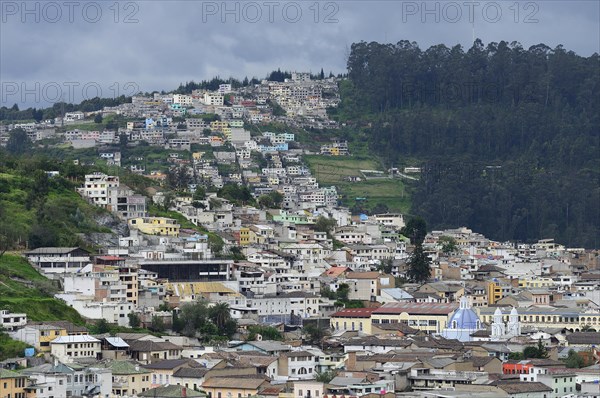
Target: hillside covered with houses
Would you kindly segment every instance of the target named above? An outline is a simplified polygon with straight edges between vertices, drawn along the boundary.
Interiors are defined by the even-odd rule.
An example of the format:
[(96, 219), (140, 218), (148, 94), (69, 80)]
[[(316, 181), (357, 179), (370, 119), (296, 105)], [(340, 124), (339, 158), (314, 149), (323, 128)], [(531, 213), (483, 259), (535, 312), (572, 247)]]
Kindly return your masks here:
[[(597, 250), (565, 246), (550, 237), (533, 242), (498, 241), (462, 225), (442, 230), (429, 230), (423, 220), (366, 188), (401, 187), (420, 178), (420, 167), (386, 168), (371, 159), (354, 158), (353, 148), (342, 135), (312, 136), (306, 132), (340, 129), (326, 112), (340, 103), (337, 77), (314, 79), (309, 73), (294, 73), (282, 82), (266, 81), (240, 87), (222, 84), (215, 90), (195, 89), (188, 93), (137, 95), (128, 102), (91, 112), (73, 111), (49, 121), (4, 124), (0, 133), (6, 156), (0, 163), (0, 207), (14, 210), (0, 212), (2, 295), (14, 286), (39, 289), (39, 298), (54, 299), (80, 314), (68, 320), (47, 319), (24, 307), (0, 305), (1, 339), (24, 349), (9, 357), (0, 349), (0, 397), (23, 398), (93, 397), (325, 398), (466, 397), (566, 397), (599, 395), (600, 265)], [(46, 159), (42, 172), (27, 176), (27, 157)], [(17, 234), (8, 233), (16, 213), (25, 214)], [(41, 239), (62, 231), (61, 218), (73, 238)], [(34, 218), (35, 210), (51, 205), (60, 210)], [(35, 275), (38, 285), (28, 286), (23, 275)], [(7, 266), (21, 258), (19, 274)], [(364, 163), (355, 168), (339, 166), (356, 160)], [(19, 204), (31, 195), (29, 208)]]

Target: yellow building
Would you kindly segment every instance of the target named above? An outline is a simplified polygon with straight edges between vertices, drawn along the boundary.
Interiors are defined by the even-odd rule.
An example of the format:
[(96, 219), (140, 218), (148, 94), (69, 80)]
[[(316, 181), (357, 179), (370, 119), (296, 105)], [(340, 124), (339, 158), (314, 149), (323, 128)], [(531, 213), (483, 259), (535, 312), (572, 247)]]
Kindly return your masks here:
[(238, 243), (242, 246), (246, 246), (250, 244), (250, 229), (246, 227), (242, 227), (241, 229), (240, 227), (240, 243)]
[(331, 155), (334, 156), (340, 156), (340, 153), (339, 148), (335, 147), (331, 147), (329, 150)]
[[(575, 332), (580, 331), (586, 327), (596, 330), (600, 330), (600, 312), (592, 310), (577, 308), (563, 308), (547, 306), (532, 306), (527, 308), (518, 308), (518, 319), (522, 327), (545, 328), (549, 328), (566, 329)], [(482, 307), (475, 310), (479, 313), (481, 321), (491, 324), (494, 319), (494, 312), (499, 308), (502, 313), (503, 321), (508, 323), (511, 309), (513, 308), (505, 307)]]
[(27, 383), (27, 377), (16, 372), (0, 368), (0, 398), (25, 398), (26, 396), (25, 388)]
[(224, 130), (229, 128), (229, 123), (226, 121), (214, 120), (216, 121), (211, 122), (210, 125), (211, 130), (216, 131), (223, 132)]
[(502, 287), (498, 284), (495, 282), (488, 282), (487, 287), (488, 305), (492, 305), (496, 304), (497, 301), (503, 298)]
[(112, 361), (107, 366), (112, 372), (113, 378), (112, 393), (118, 396), (134, 396), (151, 388), (151, 371), (140, 366), (127, 361)]
[(212, 377), (202, 383), (202, 389), (208, 394), (208, 398), (245, 398), (257, 395), (262, 390), (271, 385), (263, 378), (251, 378), (229, 377)]
[(46, 324), (30, 324), (20, 329), (13, 335), (15, 339), (19, 340), (31, 345), (39, 352), (50, 352), (50, 342), (59, 337), (68, 335), (67, 331), (65, 327)]
[(554, 287), (555, 283), (552, 278), (538, 277), (540, 278), (529, 278), (519, 279), (519, 288), (541, 288)]
[(341, 330), (352, 331), (359, 331), (368, 334), (372, 334), (371, 321), (371, 315), (377, 308), (350, 308), (338, 311), (330, 316), (330, 326), (332, 330), (337, 331)]
[(227, 140), (230, 140), (231, 138), (231, 128), (229, 127), (223, 127), (221, 130), (221, 131), (225, 136)]
[(268, 226), (262, 225), (254, 225), (249, 228), (249, 242), (252, 244), (265, 244), (267, 240), (274, 237), (274, 232), (272, 228)]
[(413, 328), (430, 333), (439, 333), (446, 328), (450, 317), (458, 307), (458, 303), (410, 303), (392, 302), (375, 309), (370, 317), (373, 324), (397, 323), (403, 323)]
[(179, 234), (180, 226), (175, 219), (163, 217), (145, 217), (143, 218), (137, 218), (129, 219), (128, 223), (130, 227), (138, 229), (140, 232), (151, 235), (168, 236), (173, 236), (177, 237)]

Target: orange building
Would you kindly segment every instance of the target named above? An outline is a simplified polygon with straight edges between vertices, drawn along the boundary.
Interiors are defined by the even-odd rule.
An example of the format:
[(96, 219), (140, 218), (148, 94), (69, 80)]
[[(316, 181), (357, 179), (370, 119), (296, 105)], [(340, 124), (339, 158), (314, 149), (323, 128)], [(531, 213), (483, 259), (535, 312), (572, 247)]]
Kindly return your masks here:
[(534, 366), (530, 361), (526, 360), (509, 360), (502, 364), (502, 368), (503, 374), (530, 374), (530, 369)]

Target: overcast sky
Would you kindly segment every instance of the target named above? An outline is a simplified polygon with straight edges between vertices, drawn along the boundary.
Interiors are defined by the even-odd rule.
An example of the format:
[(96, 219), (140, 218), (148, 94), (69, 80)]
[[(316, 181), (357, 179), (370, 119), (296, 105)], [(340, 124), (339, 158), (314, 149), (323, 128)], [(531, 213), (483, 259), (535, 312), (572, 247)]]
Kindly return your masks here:
[(435, 44), (471, 46), (473, 34), (485, 42), (518, 41), (526, 48), (541, 42), (553, 48), (559, 44), (585, 57), (600, 51), (600, 1), (477, 1), (426, 1), (239, 1), (111, 1), (0, 1), (0, 104), (42, 107), (61, 97), (70, 102), (79, 102), (83, 97), (129, 95), (136, 91), (173, 90), (182, 82), (209, 79), (217, 75), (223, 78), (263, 77), (273, 69), (305, 71), (345, 72), (346, 57), (351, 43), (359, 41), (397, 42), (401, 40), (416, 41), (423, 50)]

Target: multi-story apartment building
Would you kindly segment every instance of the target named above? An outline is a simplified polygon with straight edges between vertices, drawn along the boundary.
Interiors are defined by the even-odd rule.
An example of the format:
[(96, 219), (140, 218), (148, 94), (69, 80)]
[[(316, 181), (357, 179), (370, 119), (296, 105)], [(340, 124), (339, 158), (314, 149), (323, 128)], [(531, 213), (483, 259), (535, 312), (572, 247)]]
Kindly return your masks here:
[(78, 192), (89, 200), (94, 205), (106, 208), (109, 204), (109, 189), (119, 187), (119, 176), (111, 176), (101, 173), (93, 173), (85, 176), (85, 182), (83, 187), (78, 189)]
[(205, 105), (218, 106), (223, 106), (224, 104), (224, 98), (223, 94), (214, 92), (205, 92), (203, 96), (203, 101), (202, 101)]
[(100, 359), (101, 353), (101, 341), (89, 335), (76, 335), (74, 336), (61, 336), (55, 339), (50, 342), (51, 354), (59, 360), (64, 363), (72, 362), (79, 359), (85, 358)]
[(122, 186), (112, 187), (108, 189), (108, 209), (123, 219), (145, 217), (147, 213), (146, 206), (146, 198), (142, 195), (135, 194), (133, 190), (123, 184)]
[(192, 106), (193, 104), (193, 97), (190, 95), (178, 94), (174, 94), (172, 103), (174, 104), (178, 104), (182, 106)]
[(136, 266), (120, 265), (118, 271), (119, 269), (119, 279), (122, 284), (126, 286), (125, 294), (126, 292), (126, 301), (127, 301), (137, 306), (138, 302), (138, 270)]
[(188, 129), (193, 130), (202, 130), (206, 128), (207, 127), (206, 123), (204, 119), (198, 118), (187, 118), (186, 121), (186, 125)]

